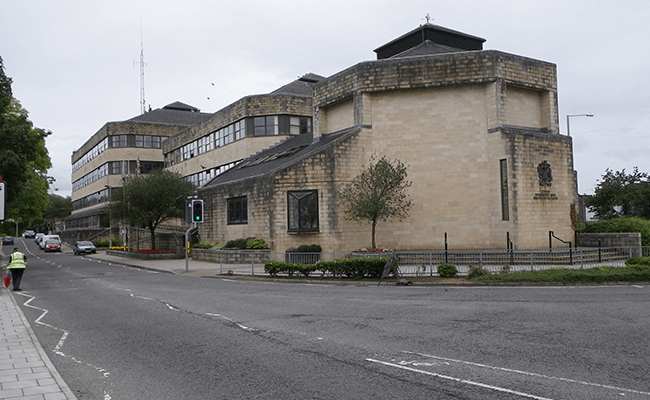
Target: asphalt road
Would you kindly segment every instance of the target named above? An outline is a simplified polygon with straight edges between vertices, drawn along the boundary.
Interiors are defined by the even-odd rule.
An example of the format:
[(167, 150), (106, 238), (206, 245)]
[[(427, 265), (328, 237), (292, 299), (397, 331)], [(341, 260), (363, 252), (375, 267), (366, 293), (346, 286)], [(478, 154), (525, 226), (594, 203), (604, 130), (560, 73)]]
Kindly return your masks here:
[(43, 253), (29, 240), (17, 239), (18, 247), (28, 246), (29, 263), (18, 298), (39, 339), (60, 374), (80, 399), (389, 399), (650, 399), (649, 286), (514, 287), (453, 287), (302, 284), (190, 277), (147, 271), (103, 263), (70, 254)]

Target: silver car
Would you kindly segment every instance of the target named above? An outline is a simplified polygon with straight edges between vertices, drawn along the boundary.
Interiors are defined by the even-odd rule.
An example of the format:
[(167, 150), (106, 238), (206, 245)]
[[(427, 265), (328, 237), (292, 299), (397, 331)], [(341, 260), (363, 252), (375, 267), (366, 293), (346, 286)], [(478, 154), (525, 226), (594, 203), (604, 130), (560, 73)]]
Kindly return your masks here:
[(92, 254), (96, 253), (96, 248), (92, 242), (90, 241), (77, 241), (73, 247), (73, 251), (75, 255), (86, 254)]

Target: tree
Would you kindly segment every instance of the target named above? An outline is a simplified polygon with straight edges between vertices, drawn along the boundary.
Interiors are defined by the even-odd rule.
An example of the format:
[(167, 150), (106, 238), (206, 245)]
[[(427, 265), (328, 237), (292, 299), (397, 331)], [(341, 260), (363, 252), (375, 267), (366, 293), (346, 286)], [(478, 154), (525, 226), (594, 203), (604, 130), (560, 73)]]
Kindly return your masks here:
[(61, 219), (66, 217), (70, 215), (72, 210), (71, 197), (63, 197), (58, 195), (52, 194), (48, 194), (48, 203), (43, 212), (43, 217), (48, 220), (53, 221), (56, 219)]
[(602, 219), (608, 219), (622, 216), (635, 217), (650, 218), (650, 186), (649, 175), (644, 172), (639, 172), (638, 167), (635, 167), (632, 173), (628, 174), (625, 170), (614, 172), (608, 168), (600, 181), (596, 186), (594, 196), (586, 198), (586, 206), (590, 207), (594, 212), (597, 218)]
[(341, 206), (347, 219), (359, 222), (369, 222), (372, 227), (372, 249), (376, 248), (375, 234), (377, 223), (381, 220), (385, 221), (391, 218), (401, 219), (406, 217), (413, 205), (406, 190), (411, 186), (411, 182), (407, 180), (407, 167), (398, 160), (392, 161), (383, 157), (379, 160), (373, 155), (367, 168), (362, 165), (362, 172), (350, 182), (342, 187), (338, 193)]
[(47, 201), (48, 182), (46, 172), (51, 166), (51, 161), (45, 145), (45, 137), (52, 133), (33, 127), (32, 123), (28, 118), (28, 112), (23, 108), (18, 100), (13, 97), (11, 87), (12, 80), (5, 75), (3, 62), (0, 56), (0, 174), (7, 183), (7, 193), (6, 216), (15, 220), (26, 220), (40, 218)]
[(156, 250), (155, 231), (159, 224), (170, 218), (178, 218), (183, 217), (184, 205), (184, 199), (195, 192), (194, 186), (189, 182), (183, 180), (180, 174), (159, 169), (148, 175), (142, 175), (128, 176), (124, 178), (121, 193), (117, 193), (112, 196), (112, 206), (111, 211), (113, 216), (123, 219), (130, 225), (149, 229), (151, 233), (151, 248)]

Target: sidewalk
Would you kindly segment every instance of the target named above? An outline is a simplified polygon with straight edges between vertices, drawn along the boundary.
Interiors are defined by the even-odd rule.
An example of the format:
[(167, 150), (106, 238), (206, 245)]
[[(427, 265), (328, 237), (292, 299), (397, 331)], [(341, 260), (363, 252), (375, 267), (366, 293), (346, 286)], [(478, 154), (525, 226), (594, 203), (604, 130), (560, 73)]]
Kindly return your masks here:
[[(83, 255), (85, 257), (112, 264), (122, 265), (156, 271), (191, 276), (204, 277), (224, 275), (231, 271), (231, 274), (243, 275), (251, 275), (253, 270), (251, 264), (222, 264), (203, 261), (194, 261), (190, 258), (186, 264), (186, 259), (156, 260), (142, 260), (134, 258), (110, 255), (106, 255), (105, 251), (99, 250), (96, 254)], [(255, 268), (255, 274), (264, 274), (263, 266), (257, 265)]]
[(0, 284), (0, 399), (55, 400), (72, 400), (76, 398), (54, 367), (45, 351), (40, 344), (22, 311), (19, 307), (17, 301), (21, 301), (22, 296), (18, 296)]

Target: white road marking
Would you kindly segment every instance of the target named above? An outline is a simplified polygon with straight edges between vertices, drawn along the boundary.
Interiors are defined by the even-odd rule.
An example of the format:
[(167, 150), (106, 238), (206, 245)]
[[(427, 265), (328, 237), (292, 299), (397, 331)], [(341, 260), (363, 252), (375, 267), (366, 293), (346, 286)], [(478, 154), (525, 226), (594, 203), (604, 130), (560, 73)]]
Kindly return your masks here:
[(40, 325), (56, 330), (63, 332), (62, 336), (52, 352), (62, 357), (67, 358), (79, 364), (85, 365), (94, 369), (100, 372), (105, 378), (109, 378), (110, 373), (104, 369), (96, 366), (94, 366), (88, 363), (84, 363), (72, 356), (66, 355), (62, 350), (66, 340), (69, 336), (69, 332), (61, 328), (59, 328), (41, 321), (49, 311), (45, 309), (31, 305), (31, 301), (35, 299), (35, 297), (28, 294), (22, 293), (18, 293), (22, 296), (29, 297), (29, 300), (23, 303), (25, 306), (42, 312), (41, 314), (34, 322)]
[(489, 389), (504, 393), (512, 394), (537, 400), (554, 400), (549, 398), (541, 397), (526, 393), (516, 391), (509, 389), (463, 379), (431, 372), (417, 369), (398, 364), (377, 360), (368, 358), (366, 361), (377, 363), (409, 371), (436, 377), (470, 385)]
[(448, 358), (413, 352), (403, 351), (403, 353), (416, 355), (424, 357), (430, 358), (473, 366), (484, 368), (519, 374), (529, 376), (542, 378), (550, 380), (556, 380), (570, 383), (596, 387), (606, 389), (649, 396), (650, 396), (650, 392), (645, 392), (632, 389), (621, 388), (619, 387), (594, 383), (559, 377), (549, 376), (541, 374), (523, 371), (505, 368), (476, 363)]
[(210, 313), (205, 313), (205, 315), (217, 317), (225, 320), (234, 324), (245, 331), (252, 332), (256, 331), (255, 330), (255, 329), (245, 326), (239, 323), (234, 322), (233, 320), (220, 314)]

